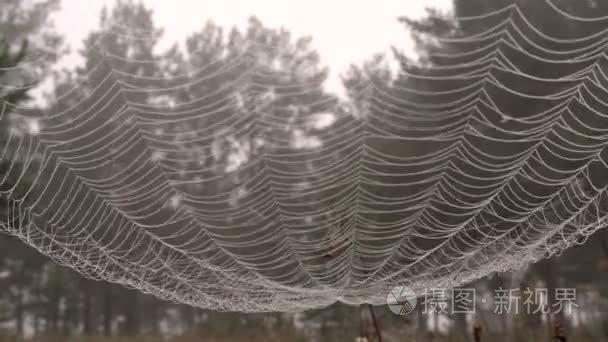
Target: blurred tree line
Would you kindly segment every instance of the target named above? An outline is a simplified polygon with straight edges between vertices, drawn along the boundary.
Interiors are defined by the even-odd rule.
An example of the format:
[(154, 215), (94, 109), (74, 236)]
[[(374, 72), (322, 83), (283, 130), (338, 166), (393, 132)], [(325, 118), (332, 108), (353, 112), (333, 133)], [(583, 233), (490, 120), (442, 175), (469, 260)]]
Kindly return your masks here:
[[(466, 36), (481, 31), (440, 12), (430, 11), (428, 17), (420, 21), (401, 19), (418, 44), (419, 61), (412, 60), (404, 53), (395, 49), (394, 56), (399, 62), (396, 75), (386, 64), (386, 56), (375, 56), (363, 65), (353, 65), (343, 77), (347, 98), (342, 100), (322, 87), (327, 74), (308, 38), (294, 39), (288, 31), (269, 28), (253, 17), (245, 30), (233, 29), (226, 35), (220, 26), (209, 23), (186, 39), (185, 52), (176, 46), (160, 53), (157, 46), (163, 31), (154, 24), (151, 11), (141, 4), (119, 0), (115, 7), (102, 13), (100, 28), (87, 36), (82, 54), (84, 62), (80, 68), (55, 73), (53, 89), (47, 95), (50, 103), (68, 93), (76, 100), (54, 103), (54, 112), (80, 105), (84, 113), (96, 107), (93, 100), (77, 102), (91, 94), (108, 95), (106, 105), (116, 108), (106, 112), (115, 113), (125, 106), (131, 111), (154, 111), (154, 104), (190, 103), (191, 107), (176, 108), (176, 112), (200, 108), (204, 101), (210, 114), (195, 121), (167, 123), (166, 134), (172, 136), (185, 129), (181, 125), (204, 128), (228, 125), (249, 133), (249, 128), (240, 126), (239, 116), (246, 116), (251, 110), (264, 106), (264, 133), (286, 143), (281, 146), (266, 146), (257, 134), (226, 135), (214, 141), (213, 148), (183, 144), (183, 150), (174, 151), (175, 170), (193, 170), (202, 165), (210, 177), (224, 174), (264, 152), (290, 153), (303, 148), (294, 144), (294, 135), (314, 148), (322, 145), (332, 127), (311, 127), (306, 131), (294, 130), (290, 123), (317, 120), (316, 114), (339, 108), (335, 124), (350, 124), (369, 111), (378, 111), (376, 117), (387, 114), (387, 96), (412, 100), (412, 92), (403, 92), (409, 82), (418, 82), (417, 89), (440, 90), (435, 83), (407, 77), (405, 72), (414, 70), (420, 75), (428, 65), (448, 65), (455, 61), (433, 56), (457, 52), (452, 45), (442, 43), (436, 38)], [(219, 313), (164, 301), (115, 284), (85, 278), (70, 269), (58, 266), (13, 236), (0, 236), (0, 335), (37, 337), (42, 341), (54, 338), (59, 341), (76, 336), (99, 336), (172, 335), (189, 336), (194, 340), (249, 339), (253, 341), (354, 341), (357, 336), (366, 336), (371, 340), (374, 334), (367, 309), (337, 304), (326, 309), (296, 314), (277, 313), (265, 314)], [(582, 246), (574, 247), (559, 257), (545, 260), (518, 272), (499, 275), (470, 284), (483, 294), (497, 288), (577, 287), (585, 317), (528, 315), (498, 316), (486, 308), (478, 308), (476, 315), (428, 315), (418, 308), (416, 313), (405, 317), (396, 316), (383, 308), (376, 308), (385, 340), (396, 341), (411, 337), (424, 341), (447, 336), (462, 341), (471, 340), (472, 323), (481, 322), (488, 337), (513, 341), (547, 339), (558, 319), (567, 322), (570, 329), (588, 338), (605, 339), (608, 334), (606, 288), (608, 261), (608, 241), (605, 232), (599, 232)], [(26, 84), (49, 74), (51, 67), (64, 50), (61, 37), (54, 32), (48, 20), (59, 1), (51, 0), (32, 3), (15, 0), (4, 0), (0, 6), (0, 70), (3, 137), (18, 123), (11, 121), (9, 108), (3, 102), (24, 103), (29, 101), (28, 89), (12, 89), (4, 84)], [(559, 36), (581, 37), (598, 30), (591, 25), (560, 25), (547, 15), (547, 7), (532, 1), (516, 0), (521, 9), (546, 32)], [(505, 7), (514, 0), (454, 0), (454, 13), (461, 18)], [(600, 1), (555, 0), (560, 7), (579, 16), (595, 16), (608, 13), (608, 4)], [(152, 92), (144, 90), (152, 81), (169, 89), (183, 80), (180, 75), (198, 72), (222, 76), (207, 78), (179, 91)], [(109, 167), (95, 170), (95, 177), (103, 178), (135, 158), (145, 146), (135, 146)], [(257, 70), (254, 86), (240, 96), (239, 82), (229, 82), (250, 69)], [(29, 58), (47, 61), (28, 70), (31, 79), (15, 80), (10, 71), (30, 63)], [(207, 186), (210, 196), (242, 181), (234, 176)], [(112, 22), (129, 23), (129, 32), (144, 32), (143, 39), (129, 39)], [(101, 116), (82, 125), (83, 132), (104, 125), (108, 117)], [(200, 165), (179, 164), (182, 154), (201, 155)], [(247, 52), (257, 57), (252, 61), (235, 63), (247, 42), (251, 44)], [(432, 147), (394, 144), (382, 148), (398, 150), (424, 150)], [(504, 99), (505, 112), (515, 112), (527, 104)], [(121, 98), (111, 97), (116, 81), (129, 89)], [(545, 65), (529, 60), (514, 61), (528, 69), (542, 69)], [(103, 128), (124, 133), (130, 123), (114, 120), (116, 126)], [(84, 122), (82, 117), (61, 117), (57, 123)], [(242, 178), (255, 177), (262, 169), (252, 168), (248, 173), (239, 173)], [(227, 94), (237, 94), (230, 104), (222, 103)], [(127, 59), (145, 61), (137, 64), (121, 63)], [(196, 176), (184, 171), (184, 180)], [(2, 163), (0, 167), (6, 174), (9, 165)], [(440, 325), (439, 320), (447, 322), (447, 328)]]

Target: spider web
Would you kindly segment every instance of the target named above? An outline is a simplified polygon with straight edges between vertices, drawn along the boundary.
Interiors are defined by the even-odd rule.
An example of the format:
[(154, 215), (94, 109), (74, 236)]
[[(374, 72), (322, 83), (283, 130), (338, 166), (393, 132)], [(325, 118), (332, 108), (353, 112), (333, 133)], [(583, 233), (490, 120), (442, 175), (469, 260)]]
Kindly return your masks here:
[[(87, 277), (118, 283), (168, 300), (216, 310), (249, 311), (297, 311), (330, 305), (334, 302), (384, 304), (393, 286), (406, 285), (419, 294), (427, 286), (450, 288), (493, 273), (521, 267), (577, 244), (605, 225), (608, 208), (607, 177), (608, 114), (607, 29), (582, 37), (552, 37), (535, 26), (515, 4), (483, 15), (456, 19), (483, 28), (473, 35), (439, 38), (440, 43), (453, 49), (430, 55), (436, 63), (399, 75), (390, 85), (371, 76), (360, 82), (351, 105), (324, 93), (320, 70), (301, 70), (300, 74), (286, 74), (260, 61), (273, 59), (274, 44), (247, 39), (230, 53), (198, 65), (188, 59), (170, 75), (159, 72), (168, 60), (113, 55), (105, 39), (146, 43), (155, 35), (115, 24), (87, 50), (95, 64), (87, 66), (87, 74), (58, 97), (40, 119), (34, 109), (3, 102), (2, 112), (14, 118), (38, 118), (35, 124), (9, 131), (2, 155), (5, 171), (0, 190), (8, 204), (3, 228), (59, 263), (70, 267)], [(590, 26), (608, 18), (582, 18), (570, 15), (547, 1), (553, 16), (564, 22)], [(330, 123), (320, 124), (319, 117), (331, 118)]]

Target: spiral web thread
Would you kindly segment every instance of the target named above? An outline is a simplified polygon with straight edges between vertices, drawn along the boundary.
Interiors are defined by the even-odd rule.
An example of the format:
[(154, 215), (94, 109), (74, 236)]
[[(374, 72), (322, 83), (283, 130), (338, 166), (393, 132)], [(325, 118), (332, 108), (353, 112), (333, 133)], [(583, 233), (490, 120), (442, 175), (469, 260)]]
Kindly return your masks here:
[[(324, 94), (314, 70), (302, 70), (301, 75), (284, 75), (259, 61), (273, 53), (273, 45), (247, 40), (229, 55), (182, 69), (169, 76), (153, 70), (167, 61), (160, 58), (143, 59), (115, 56), (102, 44), (107, 37), (145, 44), (151, 35), (115, 25), (88, 51), (96, 63), (51, 105), (30, 129), (13, 128), (7, 136), (2, 156), (5, 171), (1, 189), (7, 209), (3, 228), (56, 261), (90, 278), (115, 282), (164, 299), (217, 310), (252, 311), (297, 311), (325, 306), (335, 302), (382, 304), (393, 286), (405, 285), (420, 293), (425, 287), (454, 287), (495, 272), (518, 268), (581, 242), (605, 224), (607, 212), (608, 102), (607, 54), (608, 28), (584, 37), (564, 38), (549, 36), (533, 25), (516, 4), (499, 10), (458, 20), (486, 28), (471, 36), (440, 39), (455, 52), (432, 55), (439, 62), (406, 76), (409, 82), (386, 85), (371, 77), (358, 85), (357, 102), (348, 111), (338, 98)], [(608, 19), (574, 17), (548, 2), (554, 16), (565, 22), (601, 27)], [(1, 108), (15, 120), (36, 116), (33, 109), (5, 102)], [(514, 103), (522, 103), (518, 113), (505, 112)], [(319, 124), (323, 115), (334, 123)], [(6, 83), (4, 90), (17, 88)]]

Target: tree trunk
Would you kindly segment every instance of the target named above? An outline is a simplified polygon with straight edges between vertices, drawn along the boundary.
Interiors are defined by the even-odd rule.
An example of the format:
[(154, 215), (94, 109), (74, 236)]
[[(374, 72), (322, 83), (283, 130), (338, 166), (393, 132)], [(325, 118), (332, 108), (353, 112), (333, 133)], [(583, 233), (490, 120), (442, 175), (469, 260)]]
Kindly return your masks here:
[(23, 337), (24, 329), (24, 312), (23, 293), (23, 289), (21, 288), (21, 284), (19, 284), (19, 288), (15, 306), (15, 311), (16, 331), (17, 335)]
[[(537, 303), (534, 292), (537, 287), (537, 282), (538, 280), (537, 275), (542, 272), (541, 268), (537, 265), (531, 265), (528, 269), (525, 276), (520, 283), (520, 292), (522, 295), (522, 299), (520, 304), (521, 312), (523, 316), (519, 323), (521, 324), (521, 331), (534, 335), (534, 338), (541, 338), (537, 332), (542, 331), (542, 315), (540, 311), (536, 312), (540, 303)], [(533, 305), (525, 305), (524, 300), (528, 299), (527, 296), (532, 296), (531, 301)], [(526, 290), (533, 292), (524, 296)]]
[(158, 335), (161, 316), (160, 307), (161, 303), (156, 300), (154, 300), (150, 303), (151, 325), (151, 331), (154, 335)]
[(194, 309), (190, 306), (185, 306), (181, 308), (181, 313), (183, 320), (184, 326), (184, 330), (188, 332), (192, 330), (194, 326), (195, 320), (194, 313)]
[(103, 306), (102, 304), (103, 310), (103, 330), (104, 336), (112, 336), (112, 314), (113, 316), (112, 308), (113, 310), (112, 303), (112, 289), (110, 284), (104, 282), (103, 287), (104, 292), (103, 297)]
[(419, 337), (425, 336), (427, 332), (428, 328), (427, 325), (427, 317), (424, 313), (424, 306), (422, 302), (422, 300), (419, 301), (418, 308), (417, 306), (416, 311), (417, 333)]
[(93, 334), (92, 319), (92, 308), (91, 295), (92, 297), (91, 288), (91, 284), (89, 280), (85, 279), (81, 280), (82, 298), (82, 307), (81, 318), (83, 326), (83, 334), (86, 336)]
[(125, 325), (125, 331), (126, 335), (132, 336), (137, 334), (139, 330), (138, 304), (138, 296), (136, 292), (130, 290), (125, 292), (126, 297), (125, 304), (127, 305), (125, 309), (125, 314), (126, 318)]
[(41, 319), (42, 299), (41, 292), (41, 282), (40, 275), (36, 275), (34, 279), (34, 296), (35, 300), (34, 311), (34, 320), (33, 324), (34, 336), (38, 337), (40, 333)]
[(16, 330), (18, 336), (23, 336), (24, 330), (24, 297), (25, 277), (26, 267), (22, 263), (18, 272), (16, 281), (18, 290), (15, 306), (15, 310)]
[(550, 313), (547, 321), (548, 325), (547, 329), (550, 337), (554, 332), (554, 328), (557, 323), (565, 323), (564, 320), (563, 312), (556, 313), (556, 307), (554, 306), (556, 303), (555, 298), (556, 290), (559, 286), (557, 274), (557, 269), (555, 257), (544, 260), (544, 269), (545, 271), (543, 275), (547, 290), (548, 299), (547, 301), (549, 308)]
[(469, 335), (469, 330), (466, 319), (466, 313), (454, 313), (453, 316), (453, 320), (454, 326), (453, 325), (454, 332), (453, 330), (453, 335), (457, 337), (459, 341), (463, 341), (467, 340), (467, 336)]

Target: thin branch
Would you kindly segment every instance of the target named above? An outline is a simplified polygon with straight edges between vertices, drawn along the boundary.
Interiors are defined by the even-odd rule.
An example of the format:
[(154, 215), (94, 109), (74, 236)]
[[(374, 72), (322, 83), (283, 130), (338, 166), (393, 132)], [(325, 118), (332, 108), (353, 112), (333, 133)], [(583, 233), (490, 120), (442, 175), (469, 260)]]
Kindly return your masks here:
[(378, 342), (382, 342), (382, 338), (381, 334), (377, 321), (373, 308), (374, 307), (370, 304), (368, 304), (368, 307), (370, 311), (372, 319), (375, 329), (378, 341)]

